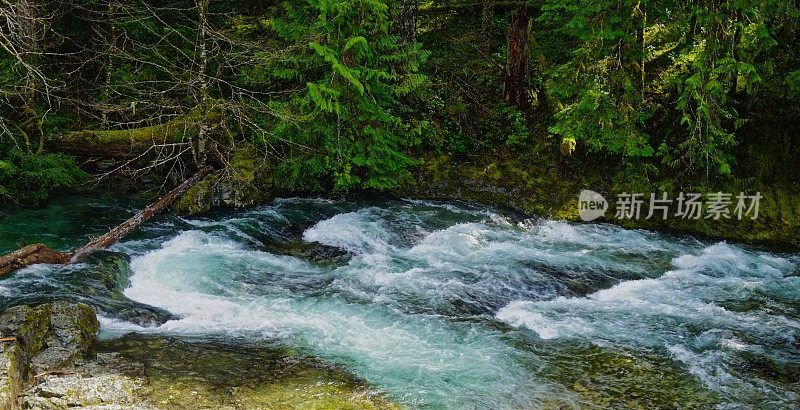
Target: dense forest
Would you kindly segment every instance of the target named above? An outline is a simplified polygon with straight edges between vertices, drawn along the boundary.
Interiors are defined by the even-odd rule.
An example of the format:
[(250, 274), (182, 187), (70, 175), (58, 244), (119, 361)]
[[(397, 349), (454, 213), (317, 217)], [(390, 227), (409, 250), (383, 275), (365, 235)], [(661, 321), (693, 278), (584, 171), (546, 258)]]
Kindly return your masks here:
[(556, 198), (572, 198), (579, 186), (606, 192), (766, 191), (763, 230), (779, 230), (781, 240), (798, 233), (797, 188), (800, 154), (800, 10), (792, 0), (728, 1), (522, 1), (310, 0), (306, 2), (246, 1), (2, 0), (0, 16), (0, 198), (9, 205), (33, 206), (60, 192), (89, 189), (103, 183), (154, 181), (156, 187), (169, 188), (209, 163), (217, 167), (211, 185), (253, 186), (255, 190), (235, 190), (236, 204), (247, 204), (276, 193), (340, 193), (376, 190), (417, 194), (440, 190), (430, 181), (447, 179), (507, 187), (512, 196), (526, 197), (519, 208), (539, 213), (554, 213)]

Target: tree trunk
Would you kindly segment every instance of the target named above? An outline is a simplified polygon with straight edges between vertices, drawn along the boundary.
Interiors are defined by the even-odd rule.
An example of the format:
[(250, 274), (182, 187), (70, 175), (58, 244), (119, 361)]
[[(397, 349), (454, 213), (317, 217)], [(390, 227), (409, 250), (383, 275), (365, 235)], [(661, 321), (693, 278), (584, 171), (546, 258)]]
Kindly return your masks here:
[(400, 10), (398, 14), (398, 21), (396, 24), (398, 28), (400, 36), (404, 43), (411, 43), (416, 42), (417, 19), (418, 7), (418, 0), (400, 0)]
[(495, 4), (495, 0), (482, 0), (482, 33), (484, 37), (485, 42), (489, 43), (493, 29), (494, 12)]
[(201, 113), (197, 136), (194, 144), (195, 162), (198, 167), (202, 167), (206, 162), (206, 148), (209, 128), (207, 119), (208, 115), (209, 101), (208, 82), (206, 74), (208, 64), (207, 51), (207, 44), (208, 10), (209, 0), (195, 0), (196, 8), (198, 16), (198, 32), (196, 45), (198, 62), (198, 69), (196, 74), (197, 92), (197, 99)]
[(43, 244), (36, 244), (25, 247), (6, 255), (0, 257), (0, 277), (16, 270), (37, 264), (66, 264), (81, 261), (90, 253), (99, 250), (105, 249), (123, 238), (160, 211), (167, 207), (190, 188), (205, 177), (214, 169), (210, 166), (206, 166), (163, 197), (131, 218), (112, 229), (108, 233), (93, 240), (70, 253), (57, 252)]
[(505, 100), (510, 104), (515, 105), (524, 113), (528, 115), (531, 111), (531, 100), (528, 88), (528, 81), (530, 73), (531, 31), (531, 18), (527, 6), (521, 6), (514, 12), (508, 34), (507, 60), (505, 84)]
[[(36, 110), (36, 76), (28, 75), (26, 79), (26, 89), (22, 97), (22, 104), (20, 111), (22, 116), (19, 128), (22, 132), (26, 147), (28, 153), (39, 153), (43, 152), (44, 138), (41, 120)], [(35, 141), (37, 142), (36, 150), (34, 151), (32, 143)]]
[(32, 141), (37, 141), (36, 153), (41, 153), (44, 148), (44, 138), (41, 120), (36, 110), (36, 99), (38, 91), (39, 79), (40, 74), (36, 68), (40, 41), (46, 31), (47, 18), (43, 16), (42, 6), (33, 0), (18, 0), (13, 7), (5, 11), (13, 16), (6, 16), (7, 19), (13, 19), (17, 26), (16, 31), (13, 35), (15, 39), (14, 44), (17, 53), (16, 57), (26, 68), (24, 91), (19, 96), (21, 103), (18, 108), (21, 115), (19, 129), (23, 134), (27, 151), (33, 153)]
[(647, 24), (646, 19), (646, 12), (643, 5), (641, 3), (637, 3), (633, 13), (634, 20), (636, 24), (636, 37), (637, 47), (636, 52), (637, 56), (636, 63), (637, 87), (642, 98), (644, 98), (646, 79), (645, 80), (646, 73), (645, 68), (646, 56), (645, 29)]
[(111, 80), (114, 70), (114, 57), (116, 53), (117, 35), (117, 26), (116, 13), (119, 6), (119, 0), (108, 0), (107, 20), (109, 28), (108, 33), (106, 56), (105, 74), (103, 90), (103, 97), (101, 109), (101, 128), (106, 131), (109, 127), (108, 115), (110, 110), (111, 90)]
[(691, 19), (690, 17), (689, 25), (686, 37), (686, 43), (690, 48), (693, 44), (698, 28), (697, 14), (692, 14)]
[(731, 77), (731, 81), (730, 88), (728, 93), (731, 97), (735, 98), (740, 97), (738, 89), (738, 79), (739, 75), (738, 64), (740, 57), (738, 50), (738, 46), (741, 41), (741, 27), (737, 24), (733, 37), (733, 41), (731, 45), (731, 57), (737, 62), (734, 66), (733, 71)]

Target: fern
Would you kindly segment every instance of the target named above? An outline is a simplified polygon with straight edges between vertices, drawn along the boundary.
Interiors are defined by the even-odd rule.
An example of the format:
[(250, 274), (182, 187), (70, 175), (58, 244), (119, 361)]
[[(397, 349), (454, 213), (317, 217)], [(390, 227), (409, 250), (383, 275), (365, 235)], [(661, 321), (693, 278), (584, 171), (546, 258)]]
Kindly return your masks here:
[(37, 205), (48, 198), (51, 194), (61, 191), (73, 190), (88, 179), (88, 175), (79, 168), (72, 157), (61, 154), (50, 154), (40, 155), (26, 154), (16, 149), (9, 152), (5, 160), (0, 160), (0, 197), (7, 201), (23, 205)]

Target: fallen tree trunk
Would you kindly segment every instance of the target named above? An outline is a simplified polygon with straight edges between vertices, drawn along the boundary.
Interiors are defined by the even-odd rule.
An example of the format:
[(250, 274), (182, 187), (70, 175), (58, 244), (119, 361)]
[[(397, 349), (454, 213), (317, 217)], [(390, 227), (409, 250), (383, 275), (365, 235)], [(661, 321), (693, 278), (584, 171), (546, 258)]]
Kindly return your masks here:
[(0, 277), (19, 269), (37, 264), (66, 264), (80, 261), (87, 255), (94, 251), (105, 249), (124, 237), (160, 211), (167, 207), (190, 188), (205, 177), (213, 170), (213, 166), (206, 166), (167, 194), (126, 221), (112, 229), (107, 233), (90, 241), (72, 252), (66, 253), (56, 251), (43, 244), (30, 245), (0, 257)]
[(70, 262), (70, 254), (55, 251), (43, 244), (34, 244), (22, 248), (9, 254), (0, 257), (0, 276), (4, 275), (18, 269), (37, 264), (64, 264)]
[[(450, 12), (456, 12), (462, 10), (470, 10), (483, 11), (482, 9), (485, 0), (477, 0), (473, 2), (443, 3), (436, 3), (419, 7), (419, 14), (445, 13)], [(495, 0), (493, 6), (494, 10), (497, 11), (512, 10), (522, 6), (534, 9), (536, 5), (527, 1), (497, 1)]]
[(140, 128), (124, 130), (88, 130), (67, 132), (51, 143), (50, 149), (59, 152), (76, 156), (122, 159), (133, 159), (151, 154), (150, 156), (176, 151), (189, 146), (190, 141), (198, 135), (199, 120), (191, 116), (182, 116), (164, 124)]

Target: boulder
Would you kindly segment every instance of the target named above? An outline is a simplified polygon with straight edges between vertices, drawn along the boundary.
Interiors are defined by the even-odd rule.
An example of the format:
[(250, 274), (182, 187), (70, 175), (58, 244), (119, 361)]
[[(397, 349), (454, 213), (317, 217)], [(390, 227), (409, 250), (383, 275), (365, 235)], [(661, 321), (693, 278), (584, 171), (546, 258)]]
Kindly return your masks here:
[(272, 165), (252, 147), (234, 149), (229, 162), (224, 169), (215, 172), (191, 188), (180, 198), (174, 202), (173, 209), (177, 214), (187, 216), (203, 214), (216, 207), (245, 208), (265, 202), (270, 199), (273, 189), (271, 179)]
[(48, 409), (88, 408), (101, 409), (122, 408), (129, 409), (144, 409), (150, 407), (138, 400), (136, 393), (143, 388), (143, 381), (139, 379), (116, 374), (105, 373), (91, 376), (78, 374), (70, 374), (44, 377), (22, 395), (20, 400), (23, 408)]
[(33, 382), (36, 375), (58, 371), (72, 366), (88, 357), (99, 328), (99, 323), (95, 314), (88, 305), (63, 302), (57, 302), (36, 306), (18, 306), (7, 309), (0, 314), (0, 338), (13, 338), (14, 341), (0, 343), (0, 410), (18, 408), (19, 396), (28, 385)]

